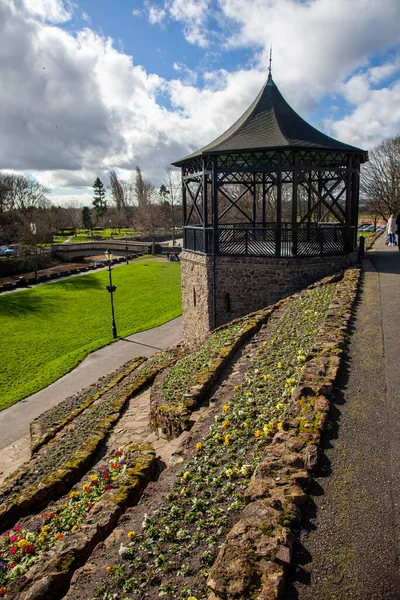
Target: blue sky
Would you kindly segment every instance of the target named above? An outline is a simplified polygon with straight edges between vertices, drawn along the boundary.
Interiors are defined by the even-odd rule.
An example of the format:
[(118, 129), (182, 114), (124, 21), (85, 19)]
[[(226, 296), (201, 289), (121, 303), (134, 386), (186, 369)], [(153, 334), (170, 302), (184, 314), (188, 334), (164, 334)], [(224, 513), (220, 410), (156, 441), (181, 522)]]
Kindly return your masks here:
[(165, 166), (214, 139), (233, 123), (245, 111), (260, 89), (267, 74), (269, 50), (273, 46), (273, 78), (286, 99), (301, 116), (326, 133), (343, 141), (367, 149), (400, 132), (400, 4), (398, 0), (351, 0), (351, 16), (347, 0), (0, 0), (0, 79), (3, 83), (0, 92), (0, 136), (0, 170), (32, 174), (51, 189), (55, 201), (85, 201), (91, 197), (91, 184), (98, 175), (107, 183), (110, 169), (116, 169), (122, 179), (130, 180), (137, 164), (156, 186), (161, 182)]

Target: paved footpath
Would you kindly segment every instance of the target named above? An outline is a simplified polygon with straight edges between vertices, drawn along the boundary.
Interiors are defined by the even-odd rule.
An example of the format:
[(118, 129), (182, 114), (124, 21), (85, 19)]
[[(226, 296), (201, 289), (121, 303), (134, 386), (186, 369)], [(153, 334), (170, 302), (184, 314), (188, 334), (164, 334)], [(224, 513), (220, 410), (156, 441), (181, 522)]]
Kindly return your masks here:
[(10, 472), (15, 469), (25, 460), (29, 459), (29, 424), (33, 419), (61, 401), (93, 383), (101, 377), (110, 373), (121, 366), (126, 362), (137, 356), (149, 356), (180, 341), (183, 337), (182, 322), (182, 316), (158, 327), (123, 338), (99, 350), (88, 355), (75, 369), (46, 388), (28, 397), (0, 413), (0, 450), (2, 450), (0, 457), (0, 480)]
[(386, 247), (382, 235), (364, 262), (365, 271), (349, 349), (349, 357), (332, 410), (333, 415), (332, 428), (325, 436), (324, 453), (312, 492), (307, 518), (296, 553), (297, 564), (293, 570), (285, 600), (400, 600), (400, 360), (400, 253), (396, 247)]

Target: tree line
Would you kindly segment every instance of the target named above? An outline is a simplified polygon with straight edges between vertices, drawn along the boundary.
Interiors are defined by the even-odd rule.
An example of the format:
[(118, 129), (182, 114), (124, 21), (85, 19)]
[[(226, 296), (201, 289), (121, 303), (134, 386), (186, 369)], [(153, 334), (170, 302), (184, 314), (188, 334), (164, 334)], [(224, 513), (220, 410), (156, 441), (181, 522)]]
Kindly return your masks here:
[(143, 176), (140, 167), (136, 167), (133, 177), (127, 181), (121, 180), (114, 169), (110, 173), (110, 184), (107, 189), (98, 176), (93, 183), (93, 197), (91, 205), (82, 207), (78, 200), (70, 200), (62, 206), (53, 205), (48, 196), (49, 190), (31, 177), (10, 173), (0, 173), (0, 243), (20, 242), (26, 244), (51, 242), (53, 233), (81, 228), (93, 231), (95, 227), (116, 229), (129, 228), (139, 232), (150, 241), (154, 242), (160, 229), (169, 230), (174, 239), (177, 225), (181, 224), (182, 217), (180, 176), (179, 172), (166, 167), (162, 185), (158, 188)]

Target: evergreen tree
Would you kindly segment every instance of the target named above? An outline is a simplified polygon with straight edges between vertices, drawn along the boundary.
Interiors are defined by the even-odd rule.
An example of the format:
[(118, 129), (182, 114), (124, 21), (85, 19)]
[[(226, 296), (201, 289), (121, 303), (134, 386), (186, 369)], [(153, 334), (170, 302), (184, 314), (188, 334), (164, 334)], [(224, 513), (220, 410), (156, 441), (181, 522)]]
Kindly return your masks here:
[(93, 202), (93, 206), (95, 209), (97, 218), (101, 217), (106, 213), (107, 207), (105, 195), (106, 193), (102, 182), (98, 176), (92, 186), (94, 190)]
[(90, 207), (84, 206), (82, 210), (82, 221), (84, 229), (88, 229), (92, 230), (93, 225), (92, 222)]

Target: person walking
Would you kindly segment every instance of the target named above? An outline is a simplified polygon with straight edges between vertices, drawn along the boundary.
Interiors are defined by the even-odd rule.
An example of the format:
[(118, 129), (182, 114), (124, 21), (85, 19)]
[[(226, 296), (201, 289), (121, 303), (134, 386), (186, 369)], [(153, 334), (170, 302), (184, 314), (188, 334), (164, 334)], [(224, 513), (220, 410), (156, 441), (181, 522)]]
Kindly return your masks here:
[(398, 249), (400, 252), (400, 212), (397, 216), (396, 220), (396, 224), (397, 228), (396, 232), (398, 236)]
[(394, 215), (395, 214), (392, 214), (389, 219), (387, 223), (388, 245), (390, 246), (394, 246), (395, 244), (395, 233), (396, 235), (398, 225), (397, 224), (397, 220)]

